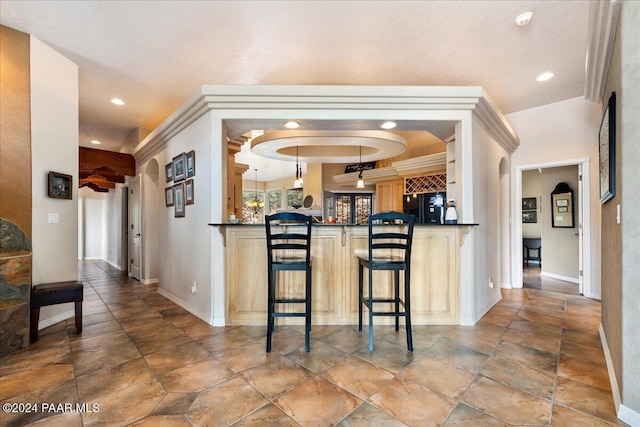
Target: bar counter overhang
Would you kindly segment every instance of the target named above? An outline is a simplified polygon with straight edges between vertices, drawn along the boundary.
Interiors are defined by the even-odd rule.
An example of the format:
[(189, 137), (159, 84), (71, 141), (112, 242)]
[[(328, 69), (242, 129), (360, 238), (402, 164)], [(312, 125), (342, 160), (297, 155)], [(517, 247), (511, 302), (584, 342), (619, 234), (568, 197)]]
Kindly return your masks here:
[[(436, 224), (416, 224), (413, 237), (411, 275), (411, 306), (413, 325), (460, 324), (460, 249), (468, 232), (475, 224), (440, 225)], [(312, 254), (313, 260), (312, 287), (313, 303), (313, 324), (357, 324), (358, 308), (358, 267), (357, 254), (366, 253), (368, 242), (368, 225), (346, 224), (314, 224), (312, 231)], [(265, 324), (267, 303), (267, 266), (265, 224), (245, 224), (211, 223), (222, 234), (225, 250), (225, 269), (226, 323), (230, 325), (248, 325)], [(294, 297), (303, 291), (304, 276), (288, 274), (281, 278), (287, 296)], [(392, 272), (376, 272), (374, 284), (377, 293), (392, 291)], [(298, 319), (281, 319), (282, 323), (293, 324), (300, 323)], [(378, 319), (379, 324), (391, 323), (394, 319)]]

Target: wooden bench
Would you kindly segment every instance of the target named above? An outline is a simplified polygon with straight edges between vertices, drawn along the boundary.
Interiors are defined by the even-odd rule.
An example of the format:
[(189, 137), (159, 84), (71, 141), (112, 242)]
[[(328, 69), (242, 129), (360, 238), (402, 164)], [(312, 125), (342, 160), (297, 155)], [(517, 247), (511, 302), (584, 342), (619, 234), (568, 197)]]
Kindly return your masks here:
[(75, 302), (75, 321), (78, 335), (82, 332), (82, 312), (83, 290), (83, 284), (78, 281), (67, 281), (63, 282), (47, 283), (32, 286), (30, 306), (31, 310), (30, 321), (30, 342), (33, 343), (38, 340), (38, 326), (41, 307), (58, 304), (71, 302)]

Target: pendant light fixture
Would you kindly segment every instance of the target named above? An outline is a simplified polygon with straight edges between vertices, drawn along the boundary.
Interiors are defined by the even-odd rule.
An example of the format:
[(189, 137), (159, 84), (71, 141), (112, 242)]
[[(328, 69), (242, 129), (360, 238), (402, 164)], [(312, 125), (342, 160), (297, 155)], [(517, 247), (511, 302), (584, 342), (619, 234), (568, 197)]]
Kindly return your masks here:
[(255, 172), (255, 188), (254, 199), (250, 201), (246, 202), (246, 204), (247, 208), (252, 209), (256, 215), (264, 206), (264, 202), (258, 199), (258, 194), (257, 173), (258, 169), (256, 167)]
[(364, 189), (365, 187), (362, 175), (363, 175), (362, 166), (362, 146), (360, 146), (360, 157), (358, 181), (357, 182), (356, 188), (360, 189)]
[(300, 147), (296, 146), (296, 178), (294, 182), (294, 188), (301, 188), (303, 184), (302, 173), (302, 169), (299, 165), (298, 158), (298, 152), (299, 148)]

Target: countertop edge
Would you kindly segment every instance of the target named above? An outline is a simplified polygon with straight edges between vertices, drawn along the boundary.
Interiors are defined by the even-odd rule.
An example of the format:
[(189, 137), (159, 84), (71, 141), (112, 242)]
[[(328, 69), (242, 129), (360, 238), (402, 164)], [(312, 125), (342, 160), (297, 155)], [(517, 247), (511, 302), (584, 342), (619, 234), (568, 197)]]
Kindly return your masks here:
[[(415, 227), (457, 227), (476, 226), (480, 225), (477, 223), (459, 223), (457, 224), (415, 224)], [(367, 227), (369, 224), (335, 224), (313, 223), (312, 226), (317, 227)], [(208, 223), (209, 226), (223, 226), (246, 227), (251, 227), (264, 226), (264, 223), (250, 224), (238, 223), (240, 224), (228, 223)]]

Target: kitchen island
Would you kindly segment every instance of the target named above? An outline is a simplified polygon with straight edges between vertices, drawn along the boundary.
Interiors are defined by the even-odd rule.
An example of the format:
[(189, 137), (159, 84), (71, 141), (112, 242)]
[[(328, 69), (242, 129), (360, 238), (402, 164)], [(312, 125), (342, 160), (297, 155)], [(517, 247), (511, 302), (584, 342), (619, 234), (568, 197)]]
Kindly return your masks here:
[[(413, 240), (411, 268), (411, 286), (412, 322), (416, 325), (460, 323), (460, 249), (466, 235), (474, 224), (439, 225), (435, 224), (415, 224)], [(312, 254), (313, 260), (312, 283), (312, 294), (313, 324), (357, 324), (358, 310), (358, 265), (357, 254), (367, 253), (368, 235), (368, 225), (330, 224), (314, 224), (312, 231)], [(267, 293), (266, 238), (264, 224), (223, 224), (208, 224), (216, 227), (222, 235), (225, 249), (225, 265), (226, 325), (253, 325), (266, 323)], [(280, 278), (280, 288), (290, 297), (298, 296), (303, 290), (303, 275), (287, 274)], [(375, 272), (374, 286), (379, 289), (376, 293), (391, 291), (392, 272)], [(279, 319), (284, 324), (295, 324), (301, 321), (295, 319)], [(377, 319), (376, 323), (392, 323), (394, 319)]]

